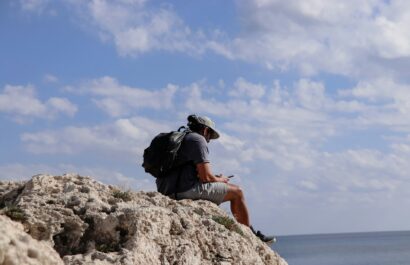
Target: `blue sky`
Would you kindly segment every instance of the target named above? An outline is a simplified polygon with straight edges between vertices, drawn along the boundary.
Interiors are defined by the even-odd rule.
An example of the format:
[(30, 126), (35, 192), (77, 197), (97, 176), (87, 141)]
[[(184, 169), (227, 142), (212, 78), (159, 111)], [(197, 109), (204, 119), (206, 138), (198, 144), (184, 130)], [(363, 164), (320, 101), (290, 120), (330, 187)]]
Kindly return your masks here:
[(244, 187), (254, 225), (259, 229), (277, 234), (290, 234), (394, 230), (408, 230), (410, 214), (403, 209), (410, 203), (410, 119), (410, 100), (408, 71), (410, 64), (410, 33), (407, 29), (410, 19), (410, 4), (404, 1), (353, 0), (343, 1), (294, 0), (185, 1), (109, 0), (20, 0), (0, 2), (0, 122), (2, 130), (0, 157), (0, 179), (27, 179), (38, 173), (62, 174), (72, 172), (91, 176), (103, 182), (137, 190), (155, 190), (153, 178), (143, 172), (140, 166), (144, 149), (157, 133), (174, 129), (186, 123), (186, 116), (192, 113), (206, 115), (215, 120), (222, 136), (219, 140), (209, 143), (214, 173), (235, 174), (232, 182)]

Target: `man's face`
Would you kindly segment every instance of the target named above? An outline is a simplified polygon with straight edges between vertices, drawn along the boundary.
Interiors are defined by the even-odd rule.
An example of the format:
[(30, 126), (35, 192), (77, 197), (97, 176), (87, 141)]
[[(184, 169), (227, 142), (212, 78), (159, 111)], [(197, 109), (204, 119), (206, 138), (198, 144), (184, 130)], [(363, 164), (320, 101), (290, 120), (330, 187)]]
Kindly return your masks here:
[(204, 136), (208, 144), (210, 142), (211, 138), (211, 128), (210, 130), (207, 126), (204, 130)]

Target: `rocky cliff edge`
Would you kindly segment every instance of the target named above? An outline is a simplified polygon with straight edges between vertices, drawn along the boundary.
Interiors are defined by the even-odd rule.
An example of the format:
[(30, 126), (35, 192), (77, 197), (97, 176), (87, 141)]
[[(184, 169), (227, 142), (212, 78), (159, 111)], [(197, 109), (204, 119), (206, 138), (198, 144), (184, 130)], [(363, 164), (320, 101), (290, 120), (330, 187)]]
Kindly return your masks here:
[(287, 264), (282, 258), (252, 234), (248, 228), (235, 222), (221, 209), (208, 201), (173, 200), (156, 192), (139, 192), (123, 191), (111, 185), (105, 185), (91, 178), (72, 174), (67, 174), (62, 176), (38, 175), (26, 182), (16, 182), (0, 181), (0, 265), (26, 264), (173, 264), (201, 265), (206, 264), (262, 264), (283, 265)]

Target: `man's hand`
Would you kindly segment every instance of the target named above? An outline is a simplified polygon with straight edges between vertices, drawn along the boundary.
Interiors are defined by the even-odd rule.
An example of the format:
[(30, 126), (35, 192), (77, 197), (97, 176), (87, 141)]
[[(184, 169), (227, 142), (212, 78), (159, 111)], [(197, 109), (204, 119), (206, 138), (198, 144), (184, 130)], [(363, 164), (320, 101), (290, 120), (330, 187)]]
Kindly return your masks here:
[(229, 182), (229, 178), (223, 176), (222, 174), (218, 175), (213, 175), (211, 171), (210, 164), (208, 163), (200, 163), (196, 165), (196, 166), (199, 178), (203, 183), (212, 182), (220, 182), (227, 183)]
[(227, 177), (225, 177), (221, 174), (217, 175), (216, 174), (217, 182), (219, 182), (228, 183), (230, 179)]

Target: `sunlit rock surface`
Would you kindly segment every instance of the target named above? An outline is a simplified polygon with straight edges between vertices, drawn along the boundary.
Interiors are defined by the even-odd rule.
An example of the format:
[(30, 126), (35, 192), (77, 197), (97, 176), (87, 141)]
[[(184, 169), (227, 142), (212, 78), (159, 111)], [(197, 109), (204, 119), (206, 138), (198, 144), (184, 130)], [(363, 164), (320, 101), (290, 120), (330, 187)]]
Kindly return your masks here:
[(286, 265), (285, 261), (257, 238), (252, 233), (248, 228), (233, 221), (222, 209), (207, 201), (173, 200), (156, 192), (138, 192), (122, 191), (113, 186), (103, 184), (89, 177), (68, 174), (62, 176), (38, 175), (26, 182), (0, 182), (0, 233), (7, 235), (0, 240), (0, 264), (149, 264), (260, 264)]

